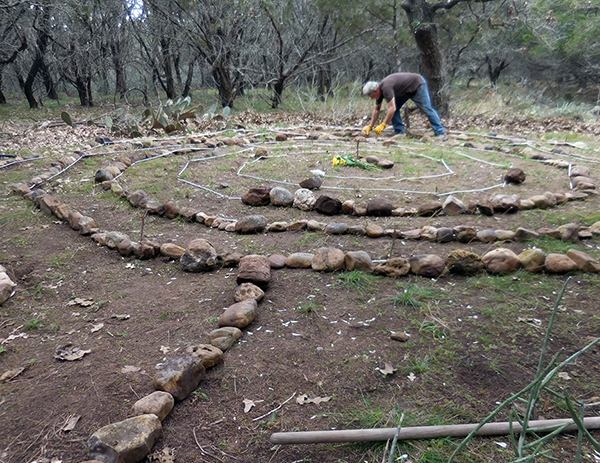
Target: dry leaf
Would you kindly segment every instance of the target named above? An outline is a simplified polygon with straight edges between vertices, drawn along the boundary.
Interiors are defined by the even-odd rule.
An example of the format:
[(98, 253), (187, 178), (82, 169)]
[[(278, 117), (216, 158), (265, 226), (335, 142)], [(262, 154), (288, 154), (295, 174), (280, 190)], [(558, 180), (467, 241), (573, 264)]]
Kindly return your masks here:
[(81, 417), (80, 415), (73, 415), (68, 418), (66, 424), (60, 429), (64, 432), (68, 432), (74, 429), (77, 423)]
[(248, 413), (257, 403), (263, 402), (263, 400), (258, 400), (254, 401), (249, 399), (245, 399), (243, 400), (244, 406), (244, 413)]
[(175, 463), (175, 449), (166, 447), (161, 450), (162, 451), (157, 451), (147, 456), (149, 461), (154, 461), (160, 463)]
[(125, 374), (130, 373), (136, 373), (140, 371), (141, 369), (138, 367), (130, 365), (125, 365), (121, 370), (121, 372)]
[(82, 307), (86, 307), (90, 306), (94, 304), (94, 301), (90, 299), (86, 299), (80, 298), (76, 298), (68, 302), (67, 305), (79, 305)]
[(93, 333), (98, 331), (104, 327), (104, 323), (98, 323), (100, 324), (93, 325), (91, 331)]
[(68, 361), (73, 361), (81, 359), (85, 355), (92, 352), (89, 350), (83, 350), (70, 344), (65, 345), (67, 346), (59, 347), (56, 349), (55, 358), (59, 360)]
[(169, 353), (170, 349), (170, 347), (166, 346), (162, 346), (161, 344), (160, 351), (165, 354)]
[(390, 375), (396, 372), (396, 371), (391, 364), (386, 362), (385, 364), (385, 368), (383, 369), (379, 369), (380, 372), (384, 375)]
[(20, 374), (26, 369), (22, 367), (20, 368), (13, 369), (5, 372), (0, 376), (0, 383), (4, 383), (9, 381), (11, 380)]
[(562, 379), (567, 380), (568, 380), (572, 379), (570, 375), (566, 372), (558, 372), (557, 376)]
[(115, 318), (118, 320), (126, 320), (130, 318), (130, 315), (128, 314), (114, 314), (110, 317)]
[(411, 382), (415, 381), (416, 377), (416, 376), (412, 371), (407, 377)]
[(317, 397), (313, 399), (308, 398), (307, 394), (302, 394), (295, 400), (298, 404), (302, 405), (310, 403), (318, 404), (329, 401), (332, 398), (328, 396), (326, 397)]
[(8, 336), (8, 337), (4, 339), (0, 339), (0, 345), (2, 345), (6, 344), (10, 341), (18, 338), (22, 338), (26, 339), (29, 337), (24, 333), (20, 333), (18, 334), (12, 334)]

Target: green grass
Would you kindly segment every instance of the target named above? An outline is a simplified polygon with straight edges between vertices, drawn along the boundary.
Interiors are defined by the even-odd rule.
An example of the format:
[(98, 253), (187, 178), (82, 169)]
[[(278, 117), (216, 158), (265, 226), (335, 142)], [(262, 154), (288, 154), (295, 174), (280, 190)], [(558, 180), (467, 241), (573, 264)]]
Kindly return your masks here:
[(397, 295), (390, 298), (389, 299), (395, 307), (403, 306), (406, 307), (418, 308), (423, 306), (426, 301), (437, 298), (442, 295), (439, 290), (423, 287), (416, 284), (410, 284), (405, 287), (404, 288), (401, 282), (397, 285), (400, 290)]
[(40, 320), (36, 319), (32, 319), (26, 323), (24, 328), (28, 331), (36, 330), (44, 326), (43, 322)]
[(351, 271), (342, 273), (337, 276), (338, 282), (340, 286), (346, 289), (360, 293), (362, 295), (371, 293), (377, 290), (377, 283), (379, 279), (377, 276), (358, 270)]

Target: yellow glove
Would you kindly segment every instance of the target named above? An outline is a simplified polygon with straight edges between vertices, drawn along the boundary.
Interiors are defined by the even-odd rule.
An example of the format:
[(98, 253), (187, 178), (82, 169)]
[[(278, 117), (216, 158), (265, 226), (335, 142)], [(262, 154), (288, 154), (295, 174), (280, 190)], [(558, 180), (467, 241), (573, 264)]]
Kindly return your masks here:
[(388, 125), (384, 122), (381, 123), (381, 124), (374, 128), (374, 132), (379, 136), (386, 127)]
[(364, 132), (367, 137), (369, 135), (372, 129), (372, 125), (369, 125), (362, 129), (363, 134)]

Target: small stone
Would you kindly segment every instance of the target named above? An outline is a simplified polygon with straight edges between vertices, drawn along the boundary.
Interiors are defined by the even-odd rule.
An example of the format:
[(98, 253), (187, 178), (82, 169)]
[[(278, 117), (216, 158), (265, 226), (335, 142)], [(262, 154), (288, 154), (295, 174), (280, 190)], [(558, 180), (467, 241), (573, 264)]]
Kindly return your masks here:
[(344, 269), (344, 252), (336, 248), (324, 247), (318, 249), (313, 258), (311, 266), (314, 271), (338, 271)]
[(195, 390), (200, 382), (204, 378), (205, 369), (200, 360), (193, 357), (187, 356), (185, 357), (175, 357), (162, 364), (156, 373), (153, 382), (155, 389), (164, 391), (170, 393), (178, 401), (184, 400), (191, 392)]
[(573, 249), (569, 249), (566, 254), (570, 259), (574, 261), (579, 269), (585, 272), (596, 273), (600, 272), (600, 262), (594, 259), (585, 252)]
[(95, 183), (101, 183), (105, 181), (109, 181), (113, 179), (115, 177), (106, 169), (99, 169), (95, 174), (94, 179)]
[(357, 270), (362, 271), (369, 273), (373, 272), (373, 265), (372, 260), (369, 254), (365, 251), (350, 251), (345, 254), (344, 263), (346, 270), (351, 271)]
[(173, 243), (165, 243), (160, 246), (160, 253), (164, 256), (174, 260), (178, 260), (182, 257), (186, 250), (184, 248)]
[(331, 197), (327, 195), (322, 195), (318, 198), (317, 198), (313, 206), (314, 210), (322, 214), (331, 216), (340, 214), (342, 210), (342, 202), (335, 198)]
[(379, 238), (383, 236), (385, 236), (385, 229), (382, 227), (378, 225), (374, 224), (368, 224), (366, 228), (366, 235), (370, 237), (371, 238)]
[(460, 249), (457, 249), (448, 254), (445, 260), (446, 269), (447, 269), (449, 273), (467, 276), (472, 276), (480, 272), (484, 269), (484, 263), (480, 256), (472, 252)]
[(438, 201), (429, 201), (419, 205), (418, 210), (418, 215), (423, 216), (430, 216), (434, 215), (438, 213), (442, 210), (443, 204)]
[(250, 188), (246, 193), (241, 196), (242, 203), (252, 206), (265, 206), (270, 204), (270, 194), (271, 188), (269, 187)]
[(477, 232), (476, 236), (477, 240), (482, 242), (487, 243), (493, 242), (497, 240), (497, 236), (495, 230), (487, 229), (486, 229), (478, 232)]
[(446, 198), (446, 199), (442, 205), (442, 210), (444, 214), (449, 215), (462, 214), (467, 212), (467, 208), (465, 204), (457, 198), (451, 195)]
[(242, 332), (239, 328), (231, 326), (227, 326), (211, 331), (209, 334), (211, 345), (218, 348), (223, 352), (225, 352), (231, 348), (242, 336)]
[(250, 215), (244, 217), (236, 222), (235, 228), (236, 232), (243, 234), (261, 233), (266, 229), (267, 225), (267, 220), (265, 216), (261, 215)]
[(307, 211), (311, 211), (316, 201), (316, 199), (312, 191), (304, 188), (300, 188), (295, 192), (293, 206), (302, 210)]
[(508, 230), (495, 230), (495, 232), (496, 236), (499, 241), (511, 241), (515, 239), (516, 235), (516, 233), (512, 231)]
[(504, 177), (504, 180), (508, 183), (519, 184), (524, 182), (526, 178), (526, 175), (521, 169), (517, 168), (510, 168), (507, 172)]
[(4, 304), (9, 298), (13, 292), (13, 291), (16, 286), (16, 284), (12, 281), (8, 275), (4, 270), (4, 268), (0, 266), (3, 269), (0, 272), (0, 305)]
[(374, 269), (375, 273), (392, 277), (399, 277), (404, 276), (408, 274), (410, 270), (410, 265), (409, 260), (403, 257), (395, 257), (389, 259), (385, 262), (376, 266)]
[(240, 259), (237, 280), (238, 284), (246, 282), (252, 283), (264, 289), (269, 283), (271, 279), (271, 269), (269, 261), (266, 256), (258, 255), (248, 255)]
[(259, 302), (263, 299), (264, 295), (265, 294), (263, 290), (254, 284), (249, 282), (245, 282), (237, 286), (234, 292), (234, 301), (239, 302), (248, 299), (253, 299)]
[(539, 233), (520, 227), (518, 227), (515, 233), (515, 239), (519, 241), (523, 241), (535, 239), (539, 238)]
[(266, 230), (269, 232), (273, 232), (277, 233), (280, 232), (284, 232), (288, 230), (289, 224), (286, 222), (281, 221), (283, 222), (274, 222), (270, 224), (268, 224)]
[(315, 254), (309, 253), (299, 252), (297, 253), (293, 253), (289, 255), (286, 259), (285, 263), (287, 267), (292, 268), (311, 268), (313, 259)]
[(150, 452), (154, 444), (161, 435), (162, 427), (159, 418), (154, 414), (145, 414), (105, 426), (96, 431), (86, 442), (90, 450), (90, 458), (104, 462), (117, 463), (136, 463), (144, 459)]
[(504, 274), (509, 273), (519, 268), (520, 264), (518, 256), (512, 251), (506, 248), (497, 248), (481, 256), (487, 271), (493, 274)]
[(445, 262), (440, 256), (432, 254), (422, 254), (413, 256), (409, 259), (410, 267), (410, 271), (414, 274), (430, 278), (436, 278), (440, 276), (445, 269)]
[(578, 269), (577, 263), (572, 260), (571, 258), (566, 255), (555, 253), (549, 253), (546, 257), (544, 265), (547, 272), (553, 274), (564, 274)]
[(285, 256), (280, 254), (272, 254), (268, 256), (269, 263), (271, 268), (274, 269), (280, 269), (285, 267)]
[[(187, 347), (185, 353), (200, 360), (205, 369), (211, 368), (223, 361), (223, 352), (227, 349), (223, 349), (219, 346), (217, 346), (210, 344), (212, 345), (204, 344), (200, 344)], [(232, 330), (239, 330), (236, 328), (229, 328)], [(209, 335), (211, 336), (212, 331)], [(241, 330), (240, 335), (241, 337)]]
[(326, 234), (331, 235), (340, 235), (344, 234), (348, 231), (349, 227), (347, 223), (341, 223), (331, 222), (326, 226), (325, 230), (324, 230)]
[(294, 195), (287, 189), (283, 187), (278, 186), (271, 189), (269, 194), (270, 198), (270, 203), (274, 206), (285, 207), (289, 207), (293, 205)]
[(367, 205), (367, 215), (370, 216), (384, 217), (388, 217), (392, 215), (392, 211), (394, 207), (393, 203), (389, 199), (381, 197), (377, 197), (369, 201)]
[(401, 342), (407, 342), (410, 338), (410, 334), (409, 336), (406, 332), (402, 331), (403, 332), (396, 332), (391, 334), (390, 337), (393, 340)]
[(166, 392), (160, 391), (156, 391), (136, 401), (132, 407), (132, 414), (135, 415), (153, 414), (157, 416), (160, 421), (163, 421), (170, 412), (174, 405), (174, 399), (172, 395)]
[(221, 268), (224, 259), (218, 255), (211, 243), (204, 239), (200, 238), (190, 242), (185, 252), (180, 258), (180, 262), (184, 271), (197, 273), (200, 272), (207, 272)]
[(322, 185), (322, 179), (319, 177), (315, 177), (311, 178), (303, 179), (299, 184), (300, 187), (305, 189), (312, 190), (318, 190)]
[(219, 317), (218, 324), (219, 327), (232, 326), (241, 329), (253, 322), (257, 315), (257, 310), (258, 306), (256, 300), (252, 299), (248, 299), (234, 304), (227, 308), (223, 314)]

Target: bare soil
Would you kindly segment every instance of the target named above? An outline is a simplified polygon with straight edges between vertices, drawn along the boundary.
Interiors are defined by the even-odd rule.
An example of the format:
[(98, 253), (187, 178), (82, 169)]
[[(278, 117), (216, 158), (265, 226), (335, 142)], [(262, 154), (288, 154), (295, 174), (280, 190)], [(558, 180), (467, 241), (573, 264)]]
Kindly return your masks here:
[[(594, 179), (599, 179), (597, 127), (559, 120), (514, 122), (478, 121), (478, 131), (469, 129), (473, 121), (453, 122), (450, 140), (404, 138), (389, 146), (373, 136), (357, 145), (355, 126), (342, 130), (290, 118), (284, 129), (244, 114), (245, 131), (212, 132), (216, 127), (201, 124), (182, 137), (156, 136), (146, 147), (128, 140), (98, 147), (93, 138), (111, 135), (96, 127), (12, 127), (2, 151), (22, 149), (47, 156), (0, 169), (0, 262), (17, 285), (15, 294), (0, 307), (0, 372), (23, 367), (23, 373), (0, 385), (0, 463), (17, 463), (49, 460), (79, 463), (87, 458), (86, 440), (97, 428), (128, 418), (133, 402), (153, 391), (152, 378), (157, 364), (184, 352), (189, 345), (205, 343), (223, 309), (232, 304), (236, 280), (235, 267), (202, 274), (184, 273), (178, 263), (163, 258), (141, 261), (96, 244), (12, 192), (11, 185), (38, 176), (60, 157), (92, 154), (41, 187), (71, 207), (94, 218), (99, 228), (186, 246), (193, 238), (207, 238), (220, 253), (259, 254), (313, 252), (324, 246), (367, 251), (374, 259), (432, 253), (444, 256), (455, 248), (482, 254), (500, 245), (518, 253), (531, 246), (531, 242), (449, 244), (304, 231), (240, 235), (177, 219), (147, 215), (93, 182), (95, 171), (121, 157), (145, 153), (165, 156), (133, 165), (117, 180), (128, 191), (143, 189), (155, 199), (234, 219), (261, 213), (269, 222), (308, 219), (408, 230), (425, 226), (472, 225), (479, 229), (554, 228), (569, 221), (588, 226), (599, 220), (599, 199), (594, 195), (553, 208), (486, 217), (480, 215), (386, 218), (343, 216), (329, 217), (293, 208), (252, 208), (235, 199), (251, 187), (285, 185), (291, 190), (315, 168), (327, 171), (320, 193), (361, 202), (383, 194), (400, 207), (413, 207), (452, 191), (464, 202), (501, 193), (528, 197), (548, 191), (570, 191), (567, 169), (529, 159), (527, 149), (590, 168)], [(198, 390), (176, 406), (164, 421), (162, 436), (145, 462), (381, 462), (385, 443), (275, 446), (268, 441), (272, 432), (396, 427), (402, 412), (407, 426), (480, 422), (499, 403), (533, 380), (550, 312), (567, 276), (517, 272), (508, 276), (444, 277), (434, 280), (413, 275), (398, 279), (375, 276), (354, 282), (353, 275), (284, 268), (274, 271), (257, 319), (245, 329), (243, 339), (225, 354), (224, 362), (208, 371)], [(550, 343), (550, 354), (564, 348), (563, 359), (600, 334), (597, 275), (573, 272)], [(565, 369), (566, 375), (553, 381), (553, 387), (587, 403), (589, 416), (598, 414), (599, 352), (593, 350)], [(412, 461), (446, 461), (459, 439), (401, 442), (398, 451)], [(474, 440), (458, 461), (510, 461), (514, 454), (498, 445), (506, 436)], [(333, 154), (358, 157), (372, 154), (395, 161), (394, 169), (377, 172), (330, 165)], [(598, 237), (572, 244), (544, 238), (533, 243), (547, 252), (563, 252), (571, 246), (600, 259)], [(572, 461), (577, 437), (569, 435), (554, 438), (547, 446), (558, 461)], [(563, 401), (550, 396), (538, 404), (538, 418), (568, 417)], [(76, 362), (55, 360), (56, 347), (70, 344), (92, 351)], [(485, 189), (500, 184), (509, 166), (521, 167), (528, 175), (524, 184)], [(330, 400), (300, 405), (296, 400), (301, 394)], [(391, 339), (390, 334), (405, 331), (411, 335), (405, 344)], [(217, 149), (197, 151), (203, 140), (219, 142)], [(594, 461), (594, 450), (585, 444), (583, 461)], [(72, 431), (62, 430), (72, 416), (81, 417)], [(267, 159), (255, 160), (258, 147), (267, 151)], [(244, 414), (244, 399), (257, 403)], [(277, 133), (287, 133), (287, 141), (275, 142)], [(387, 363), (396, 371), (383, 375)], [(229, 138), (239, 144), (220, 144)], [(180, 177), (204, 188), (179, 181)]]

